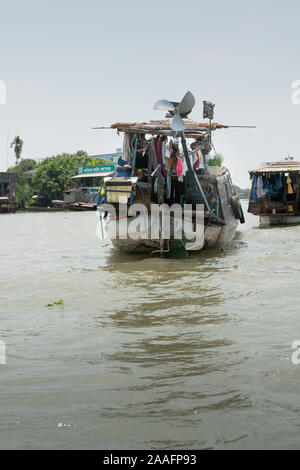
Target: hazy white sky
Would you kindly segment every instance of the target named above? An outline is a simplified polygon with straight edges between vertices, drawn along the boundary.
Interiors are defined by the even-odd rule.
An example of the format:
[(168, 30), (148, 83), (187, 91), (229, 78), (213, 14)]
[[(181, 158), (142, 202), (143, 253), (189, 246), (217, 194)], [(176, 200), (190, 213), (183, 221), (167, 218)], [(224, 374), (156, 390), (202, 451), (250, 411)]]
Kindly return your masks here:
[[(225, 164), (231, 171), (234, 182), (243, 187), (248, 186), (248, 170), (267, 160), (280, 159), (290, 154), (300, 159), (300, 107), (291, 103), (291, 83), (300, 78), (300, 2), (296, 0), (233, 1), (158, 0), (109, 0), (50, 0), (0, 0), (0, 80), (5, 80), (7, 87), (7, 104), (0, 106), (0, 170), (5, 170), (7, 165), (7, 137), (9, 131), (10, 141), (17, 133), (24, 141), (23, 157), (39, 158), (63, 152), (73, 152), (83, 148), (90, 154), (109, 153), (122, 143), (113, 130), (99, 131), (90, 130), (92, 126), (109, 124), (119, 120), (145, 120), (164, 117), (161, 113), (152, 109), (155, 101), (161, 98), (180, 99), (188, 89), (196, 96), (196, 105), (190, 117), (201, 120), (203, 98), (215, 102), (215, 120), (226, 124), (239, 125), (258, 125), (256, 130), (229, 129), (214, 133), (215, 148), (225, 156)], [(13, 153), (9, 151), (9, 165), (14, 162)]]

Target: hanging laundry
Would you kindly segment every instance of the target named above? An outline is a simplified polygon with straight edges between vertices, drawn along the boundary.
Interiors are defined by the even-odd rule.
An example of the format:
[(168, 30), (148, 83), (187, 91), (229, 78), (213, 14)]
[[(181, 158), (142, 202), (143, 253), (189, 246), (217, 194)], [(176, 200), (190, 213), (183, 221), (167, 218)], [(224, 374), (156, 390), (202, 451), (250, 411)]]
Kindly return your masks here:
[(199, 165), (199, 169), (204, 169), (205, 167), (204, 161), (204, 157), (202, 152), (203, 151), (199, 150), (199, 159), (200, 157)]
[(199, 152), (194, 152), (193, 155), (193, 167), (196, 171), (199, 168), (200, 162)]
[(166, 159), (170, 158), (171, 154), (169, 147), (169, 146), (167, 143), (165, 146), (165, 151), (164, 155), (165, 159)]
[(276, 180), (274, 185), (274, 189), (278, 191), (282, 188), (282, 177), (279, 173), (279, 175), (277, 175)]
[(291, 179), (289, 175), (288, 174), (286, 182), (287, 184), (287, 193), (289, 194), (293, 194), (294, 192), (291, 182)]
[(162, 163), (165, 167), (165, 144), (166, 143), (162, 142), (161, 147)]
[(165, 156), (166, 156), (165, 162), (165, 166), (167, 170), (172, 171), (176, 171), (177, 163), (177, 158), (179, 154), (179, 149), (177, 144), (176, 144), (171, 140), (166, 150)]
[(122, 154), (122, 160), (124, 160), (128, 163), (131, 164), (131, 150), (130, 139), (130, 135), (129, 133), (125, 133), (124, 136)]
[(187, 165), (184, 157), (182, 153), (180, 156), (182, 164), (182, 174), (184, 177), (186, 173), (188, 168), (187, 169)]
[(164, 165), (167, 171), (169, 171), (171, 170), (172, 162), (170, 158), (171, 156), (170, 144), (166, 143), (164, 149)]
[(135, 160), (135, 167), (137, 170), (142, 169), (144, 169), (148, 167), (148, 152), (149, 143), (146, 138), (144, 134), (141, 134), (137, 135), (137, 139), (138, 137), (137, 144)]
[(163, 176), (164, 176), (165, 179), (167, 175), (166, 170), (163, 163), (162, 156), (161, 148), (162, 144), (161, 137), (159, 137), (155, 142), (155, 149), (158, 163), (160, 163)]
[(162, 204), (164, 202), (165, 190), (165, 181), (162, 174), (161, 167), (159, 164), (156, 171), (156, 176), (157, 176), (154, 182), (154, 192), (157, 196), (157, 200), (159, 204)]
[(183, 169), (182, 160), (180, 156), (177, 161), (177, 165), (176, 169), (178, 177), (178, 181), (181, 182), (183, 182)]
[[(184, 154), (181, 154), (182, 164), (183, 172), (183, 176), (185, 176), (185, 175), (188, 170), (188, 168), (185, 157), (184, 158)], [(192, 169), (193, 167), (193, 154), (189, 154), (189, 158), (191, 165)]]
[(264, 194), (272, 194), (273, 192), (273, 186), (266, 177), (267, 176), (262, 176), (263, 184), (263, 190)]
[(197, 170), (201, 168), (204, 168), (204, 161), (202, 151), (201, 149), (203, 141), (203, 136), (200, 137), (190, 144), (190, 148), (193, 155), (193, 166), (195, 170)]
[(262, 178), (263, 180), (263, 188), (266, 192), (269, 188), (269, 183), (265, 175), (264, 174)]
[(171, 172), (169, 171), (167, 171), (166, 189), (166, 198), (169, 199), (170, 199), (171, 195), (172, 185)]
[(252, 191), (252, 198), (255, 203), (258, 202), (257, 193), (257, 177), (255, 176), (253, 176)]
[(263, 180), (261, 176), (258, 176), (257, 181), (257, 187), (256, 194), (257, 192), (257, 197), (260, 198), (265, 194), (263, 187)]
[(196, 171), (197, 170), (201, 168), (204, 168), (204, 163), (203, 156), (201, 150), (200, 150), (193, 153), (193, 167)]
[(138, 145), (139, 140), (139, 136), (135, 134), (134, 134), (131, 140), (131, 165), (133, 170), (136, 170), (136, 160)]
[(282, 177), (283, 181), (283, 197), (282, 199), (284, 202), (287, 201), (287, 190), (286, 177), (284, 176)]
[(162, 163), (165, 168), (165, 158), (166, 148), (168, 144), (168, 141), (166, 136), (163, 136), (161, 139), (161, 147)]
[(151, 173), (157, 168), (158, 164), (157, 158), (156, 156), (155, 147), (153, 139), (152, 139), (148, 145), (148, 147), (146, 150), (148, 157), (148, 182), (151, 182)]

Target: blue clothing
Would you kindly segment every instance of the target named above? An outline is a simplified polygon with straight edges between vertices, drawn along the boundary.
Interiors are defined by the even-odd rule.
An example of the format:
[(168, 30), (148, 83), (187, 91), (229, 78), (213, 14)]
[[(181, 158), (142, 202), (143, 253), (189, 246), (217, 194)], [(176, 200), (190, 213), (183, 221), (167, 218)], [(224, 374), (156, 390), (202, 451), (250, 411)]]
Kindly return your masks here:
[(257, 193), (257, 177), (255, 176), (253, 176), (253, 181), (252, 190), (253, 196), (252, 194), (253, 200), (254, 202), (258, 202)]
[(287, 201), (287, 188), (286, 179), (284, 175), (282, 178), (283, 189), (284, 188), (283, 192), (283, 196), (282, 200), (285, 201)]
[(268, 182), (267, 178), (265, 176), (261, 177), (263, 178), (263, 189), (266, 190), (267, 195), (268, 194), (272, 194), (273, 192), (273, 186), (272, 184)]
[(97, 196), (97, 206), (99, 206), (101, 202), (101, 196), (100, 191), (99, 189)]
[(275, 186), (274, 184), (274, 189), (278, 191), (279, 190), (282, 188), (282, 178), (280, 174), (279, 174), (276, 179)]

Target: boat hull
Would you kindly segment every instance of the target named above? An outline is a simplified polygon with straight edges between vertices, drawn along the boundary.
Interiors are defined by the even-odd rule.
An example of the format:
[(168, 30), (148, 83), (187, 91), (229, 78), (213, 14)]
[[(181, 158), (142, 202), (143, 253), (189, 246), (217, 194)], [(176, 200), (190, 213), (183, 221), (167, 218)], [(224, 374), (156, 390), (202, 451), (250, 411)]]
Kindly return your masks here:
[[(219, 226), (211, 224), (205, 226), (203, 239), (199, 241), (198, 245), (194, 245), (192, 250), (186, 245), (186, 251), (196, 253), (209, 248), (215, 248), (226, 249), (232, 242), (236, 233), (238, 222), (236, 221), (229, 225)], [(151, 239), (152, 238), (133, 240), (128, 237), (125, 239), (116, 238), (111, 238), (112, 245), (119, 251), (133, 253), (150, 253), (155, 250), (159, 250), (160, 246), (160, 241)], [(105, 227), (105, 231), (108, 232), (108, 226), (109, 222), (106, 222)], [(189, 238), (189, 234), (185, 235)], [(128, 218), (128, 223), (131, 221)]]
[(286, 225), (297, 224), (300, 224), (300, 215), (277, 215), (279, 216), (273, 215), (269, 215), (271, 216), (260, 216), (260, 225), (263, 226)]
[(9, 213), (15, 213), (17, 210), (17, 206), (12, 207), (8, 207), (0, 206), (0, 213), (6, 214)]
[[(234, 192), (229, 172), (223, 167), (221, 176), (214, 177), (203, 175), (199, 175), (199, 183), (203, 185), (206, 189), (207, 193), (213, 190), (217, 202), (211, 202), (212, 205), (215, 204), (214, 213), (206, 209), (209, 204), (207, 200), (204, 208), (201, 231), (197, 225), (197, 237), (195, 238), (194, 227), (189, 229), (189, 225), (182, 224), (183, 221), (181, 212), (179, 218), (175, 214), (171, 216), (169, 237), (164, 236), (164, 225), (161, 229), (162, 233), (161, 240), (159, 238), (159, 234), (155, 232), (155, 238), (153, 239), (149, 230), (152, 224), (151, 215), (147, 210), (148, 214), (145, 220), (146, 225), (142, 222), (144, 232), (133, 239), (128, 235), (128, 227), (135, 218), (127, 215), (123, 218), (118, 212), (117, 219), (120, 225), (116, 224), (115, 216), (110, 213), (101, 218), (99, 238), (111, 240), (114, 247), (123, 252), (150, 253), (154, 251), (164, 251), (168, 252), (177, 242), (169, 242), (168, 238), (172, 240), (182, 239), (181, 243), (184, 247), (186, 251), (194, 252), (198, 252), (204, 249), (213, 248), (225, 249), (230, 245), (234, 238), (239, 221), (243, 222), (244, 217), (240, 203)], [(126, 236), (118, 236), (119, 227), (121, 227), (120, 232)], [(201, 197), (199, 202), (194, 200), (194, 204), (201, 204)], [(115, 229), (109, 230), (113, 225), (113, 221)], [(122, 227), (122, 222), (126, 222), (125, 226)], [(132, 226), (135, 227), (139, 225), (133, 223)]]

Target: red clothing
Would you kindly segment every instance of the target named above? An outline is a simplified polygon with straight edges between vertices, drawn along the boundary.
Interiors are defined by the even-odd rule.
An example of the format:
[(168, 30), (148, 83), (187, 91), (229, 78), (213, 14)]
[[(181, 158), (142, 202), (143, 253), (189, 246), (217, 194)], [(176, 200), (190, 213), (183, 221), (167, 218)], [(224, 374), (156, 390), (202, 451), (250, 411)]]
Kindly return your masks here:
[(159, 137), (155, 142), (155, 149), (158, 162), (161, 165), (162, 173), (165, 179), (167, 177), (167, 173), (165, 168), (163, 164), (161, 148), (162, 148), (161, 137)]

